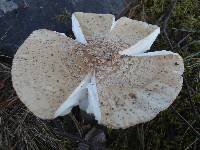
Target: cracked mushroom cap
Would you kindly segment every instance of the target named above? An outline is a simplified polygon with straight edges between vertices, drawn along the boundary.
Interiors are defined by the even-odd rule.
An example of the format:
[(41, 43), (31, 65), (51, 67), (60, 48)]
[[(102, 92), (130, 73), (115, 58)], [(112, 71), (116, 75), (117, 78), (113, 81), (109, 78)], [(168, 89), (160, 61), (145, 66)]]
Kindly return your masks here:
[[(59, 33), (52, 31), (41, 29), (33, 32), (26, 40), (18, 50), (14, 58), (12, 68), (12, 77), (13, 85), (20, 99), (29, 109), (32, 112), (37, 116), (44, 119), (50, 119), (54, 118), (54, 114), (57, 109), (73, 92), (77, 87), (80, 88), (79, 84), (80, 85), (84, 84), (85, 80), (82, 79), (86, 76), (82, 70), (76, 66), (78, 65), (72, 61), (72, 59), (63, 60), (63, 56), (69, 54), (71, 58), (79, 57), (77, 56), (71, 55), (70, 51), (74, 49), (79, 44), (73, 40)], [(69, 108), (65, 110), (67, 114), (73, 106), (69, 106)], [(69, 98), (69, 102), (71, 101)]]
[(13, 85), (21, 101), (37, 116), (44, 119), (50, 119), (68, 114), (71, 110), (73, 106), (79, 105), (80, 108), (90, 114), (93, 114), (98, 123), (113, 128), (126, 128), (141, 123), (146, 122), (154, 118), (159, 112), (164, 110), (170, 106), (181, 90), (183, 81), (182, 76), (184, 69), (183, 60), (179, 54), (168, 51), (145, 52), (150, 48), (160, 31), (159, 27), (142, 22), (123, 17), (114, 22), (114, 16), (109, 14), (101, 14), (83, 13), (79, 12), (72, 15), (72, 21), (73, 31), (76, 37), (76, 41), (53, 31), (45, 30), (38, 30), (33, 32), (18, 50), (13, 61), (12, 72), (12, 77)]

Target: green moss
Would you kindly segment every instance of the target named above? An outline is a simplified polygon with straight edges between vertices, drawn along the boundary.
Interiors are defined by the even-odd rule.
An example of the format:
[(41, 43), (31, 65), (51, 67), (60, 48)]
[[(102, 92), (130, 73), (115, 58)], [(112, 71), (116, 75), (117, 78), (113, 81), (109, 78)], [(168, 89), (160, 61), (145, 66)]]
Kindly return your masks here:
[(70, 18), (71, 15), (66, 9), (62, 14), (55, 16), (55, 19), (59, 22), (64, 23), (62, 22), (67, 22)]

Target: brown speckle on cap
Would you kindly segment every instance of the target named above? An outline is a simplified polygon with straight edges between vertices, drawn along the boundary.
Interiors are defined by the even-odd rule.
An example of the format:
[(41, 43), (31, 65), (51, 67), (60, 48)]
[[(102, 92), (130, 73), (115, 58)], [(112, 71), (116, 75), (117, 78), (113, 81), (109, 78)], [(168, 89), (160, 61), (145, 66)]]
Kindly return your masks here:
[(136, 95), (133, 93), (129, 93), (129, 95), (132, 99), (136, 98)]

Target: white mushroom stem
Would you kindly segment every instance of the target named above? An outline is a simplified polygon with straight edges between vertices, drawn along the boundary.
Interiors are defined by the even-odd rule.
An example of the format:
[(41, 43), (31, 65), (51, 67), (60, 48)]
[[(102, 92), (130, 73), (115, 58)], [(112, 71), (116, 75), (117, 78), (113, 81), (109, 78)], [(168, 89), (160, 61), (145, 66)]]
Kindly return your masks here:
[(73, 107), (79, 105), (80, 101), (79, 103), (80, 100), (85, 98), (87, 94), (87, 89), (86, 91), (87, 85), (89, 82), (90, 84), (91, 74), (89, 74), (80, 84), (73, 92), (61, 105), (56, 111), (54, 117), (63, 116), (69, 113)]
[(101, 114), (100, 109), (99, 102), (96, 85), (95, 77), (95, 73), (91, 74), (93, 75), (89, 74), (74, 91), (57, 110), (55, 113), (55, 117), (62, 116), (63, 116), (69, 113), (73, 107), (79, 105), (80, 109), (84, 110), (85, 111), (89, 114), (93, 114), (98, 122), (101, 120)]
[(89, 103), (87, 110), (86, 109), (87, 113), (94, 114), (95, 118), (98, 122), (101, 120), (101, 115), (99, 101), (97, 90), (96, 85), (95, 73), (94, 73), (91, 79), (91, 82), (87, 85), (88, 89), (88, 95), (89, 93), (88, 98)]

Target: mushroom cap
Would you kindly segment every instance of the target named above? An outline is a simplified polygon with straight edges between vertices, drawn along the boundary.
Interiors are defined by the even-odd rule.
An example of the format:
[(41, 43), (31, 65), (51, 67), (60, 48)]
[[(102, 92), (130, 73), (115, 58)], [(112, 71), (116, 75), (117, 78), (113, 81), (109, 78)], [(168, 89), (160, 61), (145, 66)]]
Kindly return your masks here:
[[(70, 54), (70, 51), (73, 51), (75, 46), (80, 44), (71, 39), (56, 32), (43, 29), (35, 31), (29, 36), (18, 50), (14, 58), (12, 68), (12, 82), (17, 94), (22, 102), (37, 116), (44, 119), (51, 119), (55, 117), (54, 114), (58, 108), (69, 96), (80, 83), (85, 76), (83, 72), (80, 73), (81, 69), (77, 67), (76, 62), (72, 62), (72, 59), (68, 59), (66, 60), (64, 59), (66, 55)], [(71, 55), (70, 58), (74, 58), (78, 56)]]
[(122, 41), (130, 45), (134, 45), (135, 44), (139, 41), (144, 39), (147, 36), (157, 29), (159, 29), (159, 27), (155, 25), (148, 24), (145, 22), (134, 20), (130, 19), (126, 17), (121, 17), (123, 18), (118, 19), (115, 23), (111, 30), (109, 35), (107, 36), (114, 41)]
[(149, 121), (155, 117), (159, 112), (164, 110), (169, 107), (177, 96), (181, 89), (183, 80), (181, 75), (182, 75), (184, 68), (182, 58), (178, 54), (172, 53), (159, 55), (155, 54), (150, 56), (127, 56), (121, 59), (117, 60), (118, 67), (115, 71), (111, 66), (103, 71), (103, 70), (96, 72), (96, 82), (101, 112), (101, 119), (100, 123), (113, 128), (126, 128), (141, 123)]
[(183, 80), (182, 75), (184, 68), (183, 60), (179, 54), (168, 51), (160, 51), (143, 53), (149, 50), (161, 29), (157, 26), (134, 20), (123, 17), (115, 22), (114, 15), (85, 13), (78, 12), (72, 15), (72, 28), (76, 38), (77, 42), (67, 37), (55, 32), (46, 30), (38, 30), (33, 32), (18, 50), (13, 61), (12, 74), (13, 85), (22, 102), (37, 116), (45, 119), (49, 119), (68, 114), (73, 106), (78, 105), (89, 114), (94, 114), (96, 119), (99, 123), (112, 128), (125, 128), (151, 120), (161, 111), (169, 107), (181, 90)]
[(96, 40), (94, 39), (105, 37), (109, 32), (115, 20), (115, 18), (113, 15), (109, 14), (102, 14), (88, 13), (76, 12), (72, 14), (72, 29), (78, 41), (82, 43), (86, 43), (88, 39), (89, 40)]
[[(92, 84), (96, 86), (89, 90), (89, 97), (96, 94), (94, 91), (98, 92), (97, 93), (96, 99), (98, 99), (98, 108), (101, 114), (99, 118), (98, 122), (111, 128), (127, 128), (136, 124), (146, 122), (154, 118), (159, 112), (164, 110), (169, 107), (177, 96), (181, 89), (183, 80), (181, 76), (184, 70), (183, 59), (176, 53), (165, 51), (160, 51), (138, 54), (134, 56), (121, 56), (118, 52), (124, 49), (127, 45), (123, 46), (121, 44), (104, 40), (89, 41), (86, 45), (79, 47), (79, 51), (83, 51), (86, 55), (83, 55), (84, 59), (89, 61), (83, 65), (87, 67), (92, 67), (95, 72), (95, 80)], [(99, 114), (94, 109), (95, 114)]]
[(110, 40), (117, 42), (122, 42), (130, 45), (129, 46), (129, 47), (120, 52), (120, 54), (131, 55), (132, 55), (144, 52), (150, 49), (151, 46), (160, 32), (160, 28), (158, 26), (149, 24), (145, 22), (134, 20), (130, 19), (126, 17), (123, 17), (121, 18), (115, 22), (113, 27), (108, 35), (107, 39)]

